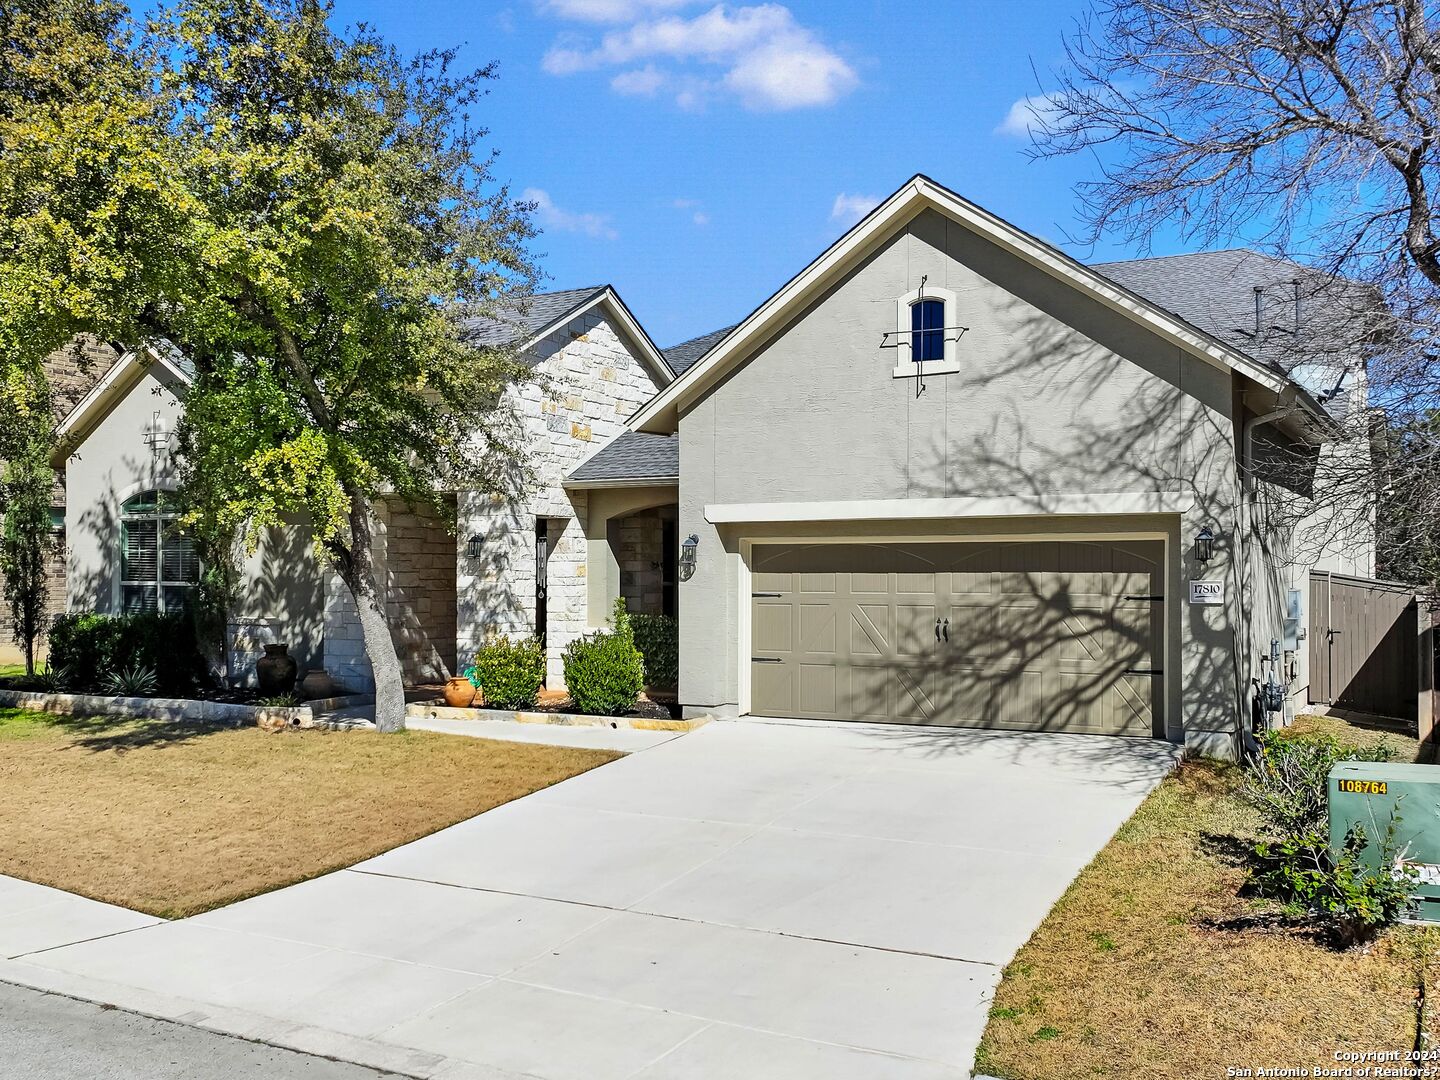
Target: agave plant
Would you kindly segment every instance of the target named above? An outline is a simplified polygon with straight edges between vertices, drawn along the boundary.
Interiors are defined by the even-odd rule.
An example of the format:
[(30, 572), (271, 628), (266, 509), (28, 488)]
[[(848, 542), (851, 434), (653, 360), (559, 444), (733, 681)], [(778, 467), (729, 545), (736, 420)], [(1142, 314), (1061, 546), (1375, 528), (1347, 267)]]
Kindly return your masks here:
[(153, 695), (157, 686), (156, 672), (152, 668), (137, 663), (121, 668), (108, 674), (104, 681), (104, 688), (110, 695), (126, 697), (145, 697)]
[(68, 667), (50, 667), (43, 671), (37, 673), (35, 678), (37, 686), (41, 692), (48, 693), (62, 692), (72, 685), (73, 681)]

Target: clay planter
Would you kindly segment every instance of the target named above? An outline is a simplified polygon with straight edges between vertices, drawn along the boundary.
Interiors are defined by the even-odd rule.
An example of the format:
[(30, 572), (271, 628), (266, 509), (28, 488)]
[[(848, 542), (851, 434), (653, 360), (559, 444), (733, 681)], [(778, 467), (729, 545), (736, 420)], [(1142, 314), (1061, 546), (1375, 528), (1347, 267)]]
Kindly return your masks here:
[(469, 679), (463, 676), (456, 676), (447, 680), (444, 687), (443, 695), (448, 706), (456, 708), (465, 708), (470, 707), (475, 699), (477, 691)]
[(288, 644), (266, 644), (265, 654), (256, 664), (256, 675), (259, 691), (263, 696), (272, 697), (293, 693), (299, 664), (288, 654)]
[(337, 688), (331, 676), (323, 669), (311, 669), (300, 682), (300, 689), (302, 698), (308, 701), (327, 698), (334, 696)]

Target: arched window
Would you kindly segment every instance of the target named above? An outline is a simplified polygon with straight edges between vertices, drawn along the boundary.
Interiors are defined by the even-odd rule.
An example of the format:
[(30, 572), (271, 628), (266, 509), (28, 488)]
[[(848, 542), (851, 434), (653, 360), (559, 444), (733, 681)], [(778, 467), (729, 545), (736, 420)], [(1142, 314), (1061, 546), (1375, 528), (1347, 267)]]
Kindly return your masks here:
[(923, 299), (911, 304), (911, 361), (938, 361), (944, 359), (944, 335), (945, 303), (938, 299)]
[(960, 371), (957, 343), (961, 329), (956, 326), (958, 309), (956, 292), (926, 283), (896, 299), (895, 334), (897, 361), (893, 374), (895, 378), (918, 378), (956, 373)]
[(127, 499), (121, 509), (121, 604), (123, 612), (181, 610), (189, 599), (199, 576), (199, 564), (193, 541), (179, 531), (173, 494), (150, 489)]

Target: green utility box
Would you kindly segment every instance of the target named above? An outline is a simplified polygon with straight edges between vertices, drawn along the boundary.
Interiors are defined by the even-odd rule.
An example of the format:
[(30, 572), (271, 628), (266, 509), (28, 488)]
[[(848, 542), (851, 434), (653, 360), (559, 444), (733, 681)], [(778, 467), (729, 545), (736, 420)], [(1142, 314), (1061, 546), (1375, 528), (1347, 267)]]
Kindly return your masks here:
[(1411, 918), (1440, 923), (1440, 766), (1347, 761), (1334, 764), (1328, 778), (1330, 849), (1338, 850), (1352, 824), (1361, 823), (1370, 842), (1362, 856), (1374, 867), (1380, 862), (1378, 845), (1390, 824), (1392, 811), (1399, 817), (1393, 843), (1400, 859), (1417, 874)]

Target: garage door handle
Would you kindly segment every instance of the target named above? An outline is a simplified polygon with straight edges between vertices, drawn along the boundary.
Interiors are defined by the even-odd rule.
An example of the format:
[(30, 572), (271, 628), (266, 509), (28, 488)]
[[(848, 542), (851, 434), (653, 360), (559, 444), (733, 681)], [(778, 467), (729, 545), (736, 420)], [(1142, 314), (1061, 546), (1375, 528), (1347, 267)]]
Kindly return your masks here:
[(783, 658), (771, 657), (752, 657), (752, 662), (757, 663), (784, 663)]
[(1141, 668), (1127, 668), (1124, 673), (1128, 675), (1163, 675), (1163, 669)]

